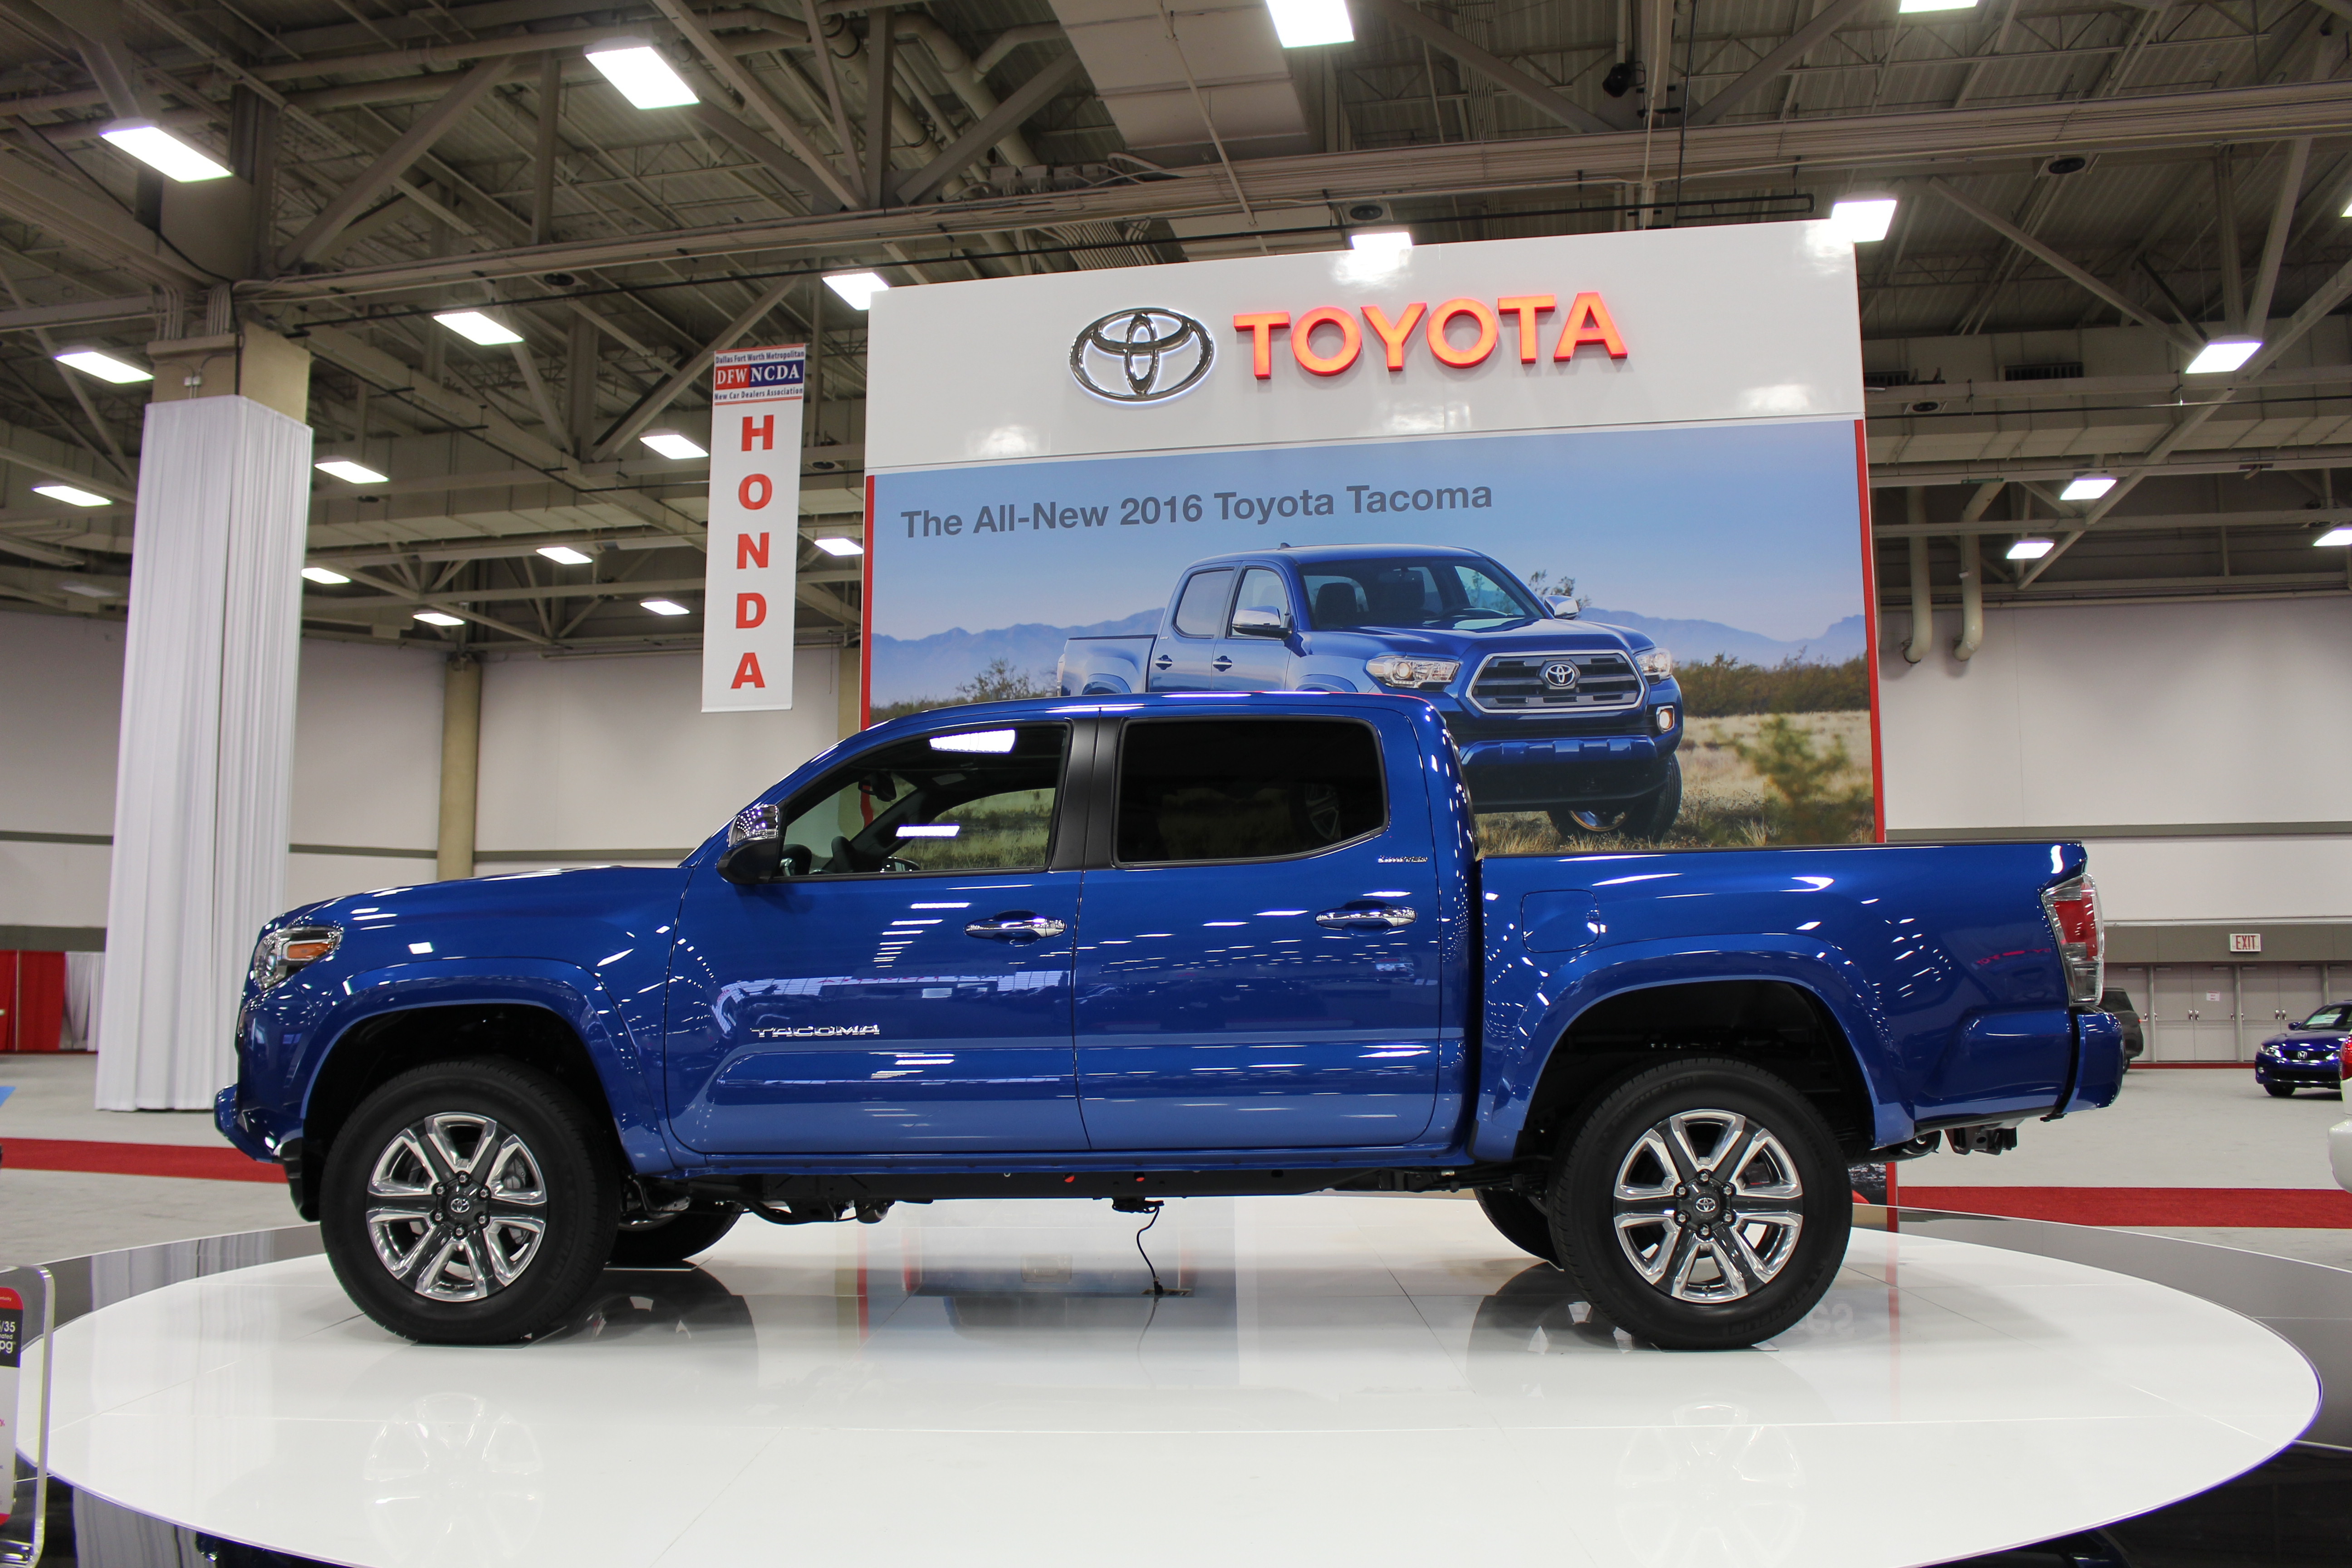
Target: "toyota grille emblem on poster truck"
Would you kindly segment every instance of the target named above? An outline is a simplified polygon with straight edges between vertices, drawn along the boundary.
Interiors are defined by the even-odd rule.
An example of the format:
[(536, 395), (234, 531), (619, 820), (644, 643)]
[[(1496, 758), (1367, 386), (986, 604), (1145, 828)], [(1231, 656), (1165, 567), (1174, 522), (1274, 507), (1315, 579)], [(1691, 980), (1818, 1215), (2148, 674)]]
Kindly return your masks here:
[(793, 344), (721, 352), (714, 359), (702, 679), (703, 712), (787, 710), (792, 708), (795, 574), (799, 564), (798, 500), (805, 347)]

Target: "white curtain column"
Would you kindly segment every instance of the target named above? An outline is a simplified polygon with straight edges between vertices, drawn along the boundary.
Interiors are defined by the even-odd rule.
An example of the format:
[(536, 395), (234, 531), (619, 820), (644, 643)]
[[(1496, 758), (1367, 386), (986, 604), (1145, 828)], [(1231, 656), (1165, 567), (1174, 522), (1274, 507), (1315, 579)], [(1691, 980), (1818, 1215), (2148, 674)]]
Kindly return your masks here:
[(231, 390), (248, 377), (215, 367), (208, 376), (158, 375), (158, 400), (147, 409), (140, 470), (121, 717), (96, 1100), (101, 1110), (205, 1110), (235, 1076), (233, 1036), (238, 991), (258, 926), (281, 910), (284, 894), (301, 587), (310, 496), (312, 431), (282, 407), (302, 404), (273, 385), (265, 393), (278, 407)]

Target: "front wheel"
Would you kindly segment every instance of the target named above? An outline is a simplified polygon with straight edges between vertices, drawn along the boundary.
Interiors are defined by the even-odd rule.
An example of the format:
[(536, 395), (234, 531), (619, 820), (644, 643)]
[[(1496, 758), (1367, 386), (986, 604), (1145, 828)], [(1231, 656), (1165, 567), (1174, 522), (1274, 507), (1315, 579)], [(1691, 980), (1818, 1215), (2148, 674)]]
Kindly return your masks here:
[(336, 1276), (360, 1310), (390, 1331), (423, 1343), (502, 1344), (527, 1339), (555, 1326), (581, 1302), (613, 1250), (620, 1204), (618, 1172), (605, 1151), (612, 1139), (562, 1088), (541, 1074), (510, 1063), (480, 1060), (429, 1064), (395, 1076), (368, 1096), (336, 1135), (323, 1174), (320, 1195), (321, 1240)]
[(1561, 1259), (1594, 1308), (1633, 1335), (1671, 1350), (1747, 1347), (1789, 1329), (1819, 1303), (1842, 1263), (1850, 1230), (1852, 1197), (1845, 1163), (1820, 1112), (1784, 1081), (1745, 1062), (1697, 1058), (1639, 1072), (1595, 1103), (1570, 1126), (1555, 1163), (1546, 1205)]
[(1678, 756), (1670, 755), (1664, 777), (1658, 788), (1628, 803), (1602, 807), (1554, 807), (1547, 813), (1555, 830), (1564, 838), (1616, 834), (1629, 838), (1653, 840), (1664, 837), (1678, 818), (1683, 792)]
[(2272, 1082), (2264, 1085), (2267, 1093), (2273, 1098), (2289, 1098), (2294, 1093), (2294, 1085), (2279, 1082)]
[(1504, 1238), (1528, 1254), (1556, 1266), (1559, 1261), (1548, 1216), (1529, 1198), (1507, 1188), (1479, 1188), (1474, 1194), (1486, 1216)]
[(612, 1268), (650, 1268), (678, 1264), (717, 1244), (732, 1227), (743, 1211), (733, 1205), (698, 1203), (680, 1212), (647, 1220), (622, 1223), (615, 1237), (610, 1258)]

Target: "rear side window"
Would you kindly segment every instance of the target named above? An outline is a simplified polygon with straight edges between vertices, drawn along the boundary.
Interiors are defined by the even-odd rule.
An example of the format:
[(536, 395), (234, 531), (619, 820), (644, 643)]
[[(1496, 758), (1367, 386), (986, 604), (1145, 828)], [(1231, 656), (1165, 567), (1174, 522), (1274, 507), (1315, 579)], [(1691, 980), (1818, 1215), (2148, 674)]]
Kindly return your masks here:
[(1193, 637), (1215, 637), (1218, 634), (1233, 574), (1229, 568), (1200, 573), (1189, 579), (1177, 605), (1173, 627), (1179, 635)]
[(1345, 720), (1202, 720), (1134, 721), (1126, 725), (1120, 756), (1116, 852), (1122, 864), (1261, 859), (1306, 855), (1375, 832), (1386, 822), (1377, 739), (1368, 725)]

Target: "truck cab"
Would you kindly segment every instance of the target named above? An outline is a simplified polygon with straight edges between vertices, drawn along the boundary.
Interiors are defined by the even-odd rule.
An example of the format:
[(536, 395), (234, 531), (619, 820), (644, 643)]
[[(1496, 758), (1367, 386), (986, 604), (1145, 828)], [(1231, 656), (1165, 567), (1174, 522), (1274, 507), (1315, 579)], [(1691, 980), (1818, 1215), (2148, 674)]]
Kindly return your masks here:
[(1670, 654), (1639, 633), (1581, 619), (1572, 601), (1545, 599), (1490, 556), (1457, 547), (1368, 544), (1262, 550), (1205, 558), (1181, 572), (1154, 635), (1070, 638), (1057, 668), (1060, 693), (1071, 697), (1157, 692), (1301, 690), (1415, 693), (1436, 707), (1455, 745), (1479, 811), (1545, 811), (1562, 835), (1611, 832), (1654, 839), (1669, 831), (1680, 808), (1683, 709)]

